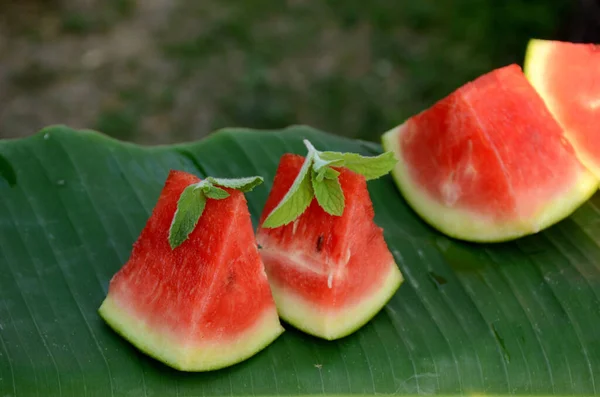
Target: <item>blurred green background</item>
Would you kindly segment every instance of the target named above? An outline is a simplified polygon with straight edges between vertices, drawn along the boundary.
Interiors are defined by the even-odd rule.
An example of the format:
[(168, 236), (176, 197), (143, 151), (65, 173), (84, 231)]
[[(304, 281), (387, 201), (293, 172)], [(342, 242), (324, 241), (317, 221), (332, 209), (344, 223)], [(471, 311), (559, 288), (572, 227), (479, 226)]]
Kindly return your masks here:
[(237, 1), (215, 0), (70, 0), (0, 0), (0, 138), (28, 136), (47, 124), (63, 123), (80, 128), (93, 128), (122, 139), (148, 144), (166, 143), (198, 139), (219, 128), (233, 126), (276, 128), (301, 122), (337, 134), (376, 141), (381, 133), (435, 102), (469, 80), (492, 69), (513, 62), (521, 63), (529, 37), (568, 39), (572, 32), (580, 4), (571, 0), (435, 0), (326, 0), (255, 0)]

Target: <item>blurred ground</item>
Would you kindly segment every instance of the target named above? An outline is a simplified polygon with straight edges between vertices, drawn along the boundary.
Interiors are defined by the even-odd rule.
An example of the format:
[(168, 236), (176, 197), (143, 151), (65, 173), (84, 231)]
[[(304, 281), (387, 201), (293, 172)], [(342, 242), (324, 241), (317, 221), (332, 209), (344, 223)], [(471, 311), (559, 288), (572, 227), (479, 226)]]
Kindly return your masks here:
[(501, 1), (469, 0), (348, 0), (326, 1), (294, 0), (248, 0), (244, 1), (192, 0), (0, 0), (0, 138), (30, 135), (47, 124), (62, 123), (81, 128), (94, 128), (121, 139), (151, 144), (197, 139), (212, 131), (227, 126), (275, 128), (301, 122), (334, 133), (371, 140), (469, 80), (493, 68), (513, 62), (521, 63), (529, 37), (563, 38), (576, 8), (572, 0), (523, 0)]

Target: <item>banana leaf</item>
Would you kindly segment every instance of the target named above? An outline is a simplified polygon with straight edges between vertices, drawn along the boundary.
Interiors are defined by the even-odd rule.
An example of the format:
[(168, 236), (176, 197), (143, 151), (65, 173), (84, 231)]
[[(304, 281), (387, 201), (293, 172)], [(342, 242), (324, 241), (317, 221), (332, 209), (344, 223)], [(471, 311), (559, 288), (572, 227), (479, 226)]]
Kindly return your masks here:
[(406, 204), (389, 176), (368, 183), (378, 222), (406, 280), (397, 293), (376, 317), (353, 335), (331, 342), (313, 338), (291, 328), (266, 349), (250, 359), (226, 369), (204, 373), (182, 373), (140, 353), (104, 323), (96, 312), (107, 292), (109, 279), (126, 261), (133, 244), (153, 208), (169, 170), (180, 169), (202, 176), (236, 177), (259, 174), (265, 177), (265, 183), (246, 195), (255, 225), (266, 199), (280, 157), (284, 152), (306, 153), (301, 139), (307, 138), (320, 150), (352, 151), (370, 155), (381, 152), (379, 145), (345, 139), (299, 125), (275, 132), (238, 129), (221, 130), (198, 142), (167, 146), (145, 147), (118, 141), (92, 131), (78, 131), (55, 125), (25, 139), (0, 141), (0, 396), (223, 396), (368, 395), (596, 395), (600, 389), (600, 196), (596, 195), (569, 218), (540, 233), (508, 243), (496, 244), (471, 244), (447, 238), (426, 225)]

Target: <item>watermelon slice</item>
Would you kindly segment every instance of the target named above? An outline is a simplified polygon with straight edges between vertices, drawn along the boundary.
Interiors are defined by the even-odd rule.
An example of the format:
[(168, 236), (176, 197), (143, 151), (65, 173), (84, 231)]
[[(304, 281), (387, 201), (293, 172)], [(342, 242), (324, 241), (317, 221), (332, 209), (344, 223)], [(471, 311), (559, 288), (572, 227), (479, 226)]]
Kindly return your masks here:
[(400, 160), (392, 173), (400, 190), (412, 208), (433, 226), (449, 236), (470, 241), (483, 242), (502, 241), (537, 232), (566, 217), (591, 196), (597, 188), (598, 181), (577, 159), (561, 128), (517, 65), (509, 65), (486, 74), (460, 88), (428, 109), (410, 118), (403, 124), (385, 133), (382, 138), (384, 147), (394, 152)]
[(546, 40), (534, 39), (529, 42), (526, 54), (524, 69), (527, 77), (543, 98), (552, 113), (565, 130), (565, 136), (571, 142), (580, 160), (600, 179), (600, 111), (600, 45), (574, 43)]
[(206, 200), (203, 212), (187, 239), (173, 250), (169, 243), (170, 229), (174, 219), (180, 197), (186, 188), (201, 181), (194, 176), (180, 171), (171, 171), (151, 216), (134, 246), (129, 260), (114, 276), (110, 282), (108, 294), (98, 312), (110, 326), (140, 350), (174, 368), (184, 371), (202, 371), (218, 369), (237, 363), (253, 355), (268, 345), (283, 332), (256, 244), (246, 200), (243, 193), (232, 188), (214, 189), (227, 191), (228, 198)]
[(329, 206), (323, 205), (316, 186), (317, 198), (308, 197), (307, 208), (293, 221), (277, 227), (266, 227), (265, 220), (284, 200), (305, 164), (305, 157), (293, 154), (286, 154), (281, 157), (273, 185), (261, 216), (257, 239), (280, 317), (297, 328), (320, 338), (331, 340), (348, 335), (366, 323), (381, 310), (402, 283), (403, 277), (387, 246), (381, 229), (373, 222), (374, 212), (367, 188), (365, 177), (344, 167), (333, 167), (332, 175), (337, 176), (345, 202), (344, 211), (335, 216)]

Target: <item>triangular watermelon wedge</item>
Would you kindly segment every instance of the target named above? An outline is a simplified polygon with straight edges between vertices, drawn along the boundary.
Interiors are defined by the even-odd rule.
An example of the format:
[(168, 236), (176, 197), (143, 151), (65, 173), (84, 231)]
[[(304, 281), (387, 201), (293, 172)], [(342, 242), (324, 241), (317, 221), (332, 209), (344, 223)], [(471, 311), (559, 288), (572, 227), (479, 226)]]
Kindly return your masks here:
[(580, 160), (600, 179), (600, 44), (575, 43), (551, 40), (531, 39), (527, 48), (524, 66), (524, 72), (531, 83), (543, 98), (549, 109), (565, 131), (565, 135), (573, 146)]
[(397, 185), (407, 202), (423, 219), (443, 233), (455, 238), (477, 242), (497, 242), (510, 240), (541, 231), (567, 217), (592, 196), (598, 188), (598, 180), (577, 158), (573, 149), (564, 136), (563, 131), (518, 65), (512, 64), (489, 72), (462, 86), (427, 109), (415, 115), (382, 136), (382, 143), (385, 149), (395, 153), (399, 161), (392, 173)]
[(107, 297), (98, 312), (110, 326), (139, 349), (174, 368), (185, 371), (202, 371), (218, 369), (237, 363), (253, 355), (268, 345), (283, 332), (255, 240), (249, 212), (244, 194), (237, 190), (225, 188), (230, 197), (218, 200), (209, 199), (196, 226), (183, 243), (173, 250), (168, 242), (169, 232), (180, 197), (185, 188), (200, 181), (196, 176), (180, 171), (171, 171), (151, 216), (133, 248), (130, 259), (111, 280)]
[(303, 165), (305, 158), (294, 154), (284, 154), (281, 158), (270, 194), (264, 207), (257, 235), (257, 239), (280, 316), (284, 320), (302, 331), (324, 339), (332, 340), (347, 336), (365, 324), (383, 308), (403, 282), (403, 277), (384, 239), (383, 230), (374, 223), (374, 211), (368, 191), (365, 177), (346, 168), (334, 167), (339, 173), (339, 182), (345, 198), (345, 207), (341, 216), (333, 216), (326, 212), (314, 198), (304, 212), (292, 222), (273, 228), (264, 227), (265, 220), (282, 200), (293, 184)]

